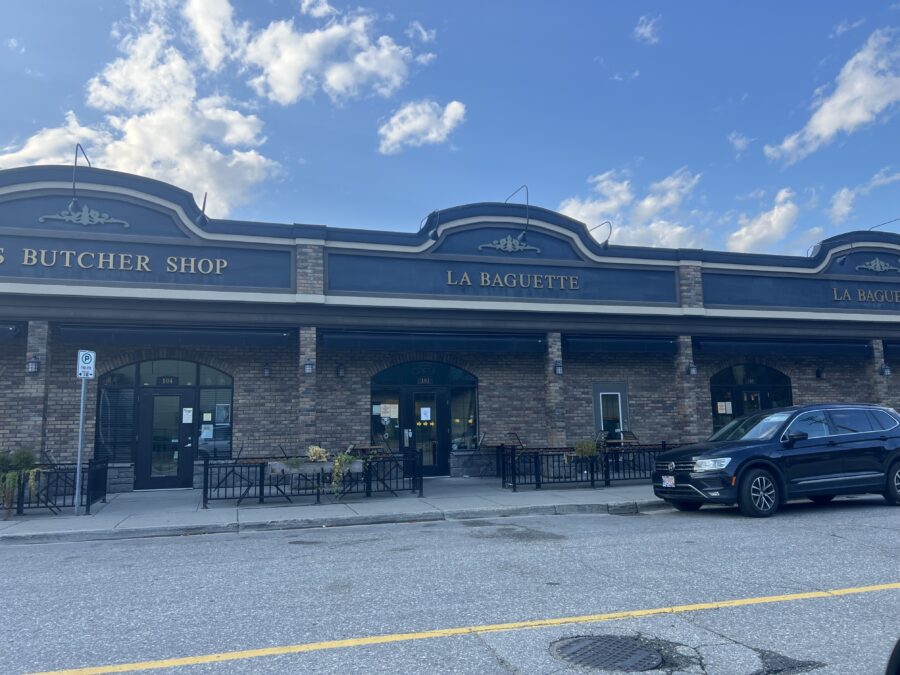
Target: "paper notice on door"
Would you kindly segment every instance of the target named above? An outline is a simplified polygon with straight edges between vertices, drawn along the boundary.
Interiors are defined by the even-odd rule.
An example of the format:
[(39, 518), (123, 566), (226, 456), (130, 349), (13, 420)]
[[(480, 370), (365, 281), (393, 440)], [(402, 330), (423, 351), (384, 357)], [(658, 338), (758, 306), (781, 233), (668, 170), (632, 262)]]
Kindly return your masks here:
[(193, 422), (193, 408), (182, 408), (182, 424), (188, 424)]
[(422, 407), (420, 410), (420, 419), (423, 421), (431, 421), (431, 407)]
[(717, 413), (720, 414), (726, 414), (726, 404), (727, 403), (719, 401), (721, 402), (717, 402)]
[(732, 407), (732, 403), (730, 402), (725, 402), (725, 412), (730, 415), (733, 414)]
[(214, 432), (214, 424), (202, 424), (201, 429), (200, 440), (212, 440)]

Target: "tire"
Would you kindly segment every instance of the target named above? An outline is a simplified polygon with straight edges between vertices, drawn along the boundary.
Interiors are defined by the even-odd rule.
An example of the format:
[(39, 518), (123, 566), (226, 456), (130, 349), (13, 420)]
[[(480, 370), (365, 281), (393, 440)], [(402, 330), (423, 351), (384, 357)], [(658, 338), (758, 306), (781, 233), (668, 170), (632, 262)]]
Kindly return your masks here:
[(894, 505), (900, 505), (900, 460), (892, 464), (888, 472), (885, 492), (884, 496), (888, 503)]
[(680, 511), (687, 512), (691, 512), (699, 510), (703, 506), (703, 502), (689, 501), (670, 501), (669, 503), (676, 509)]
[(777, 511), (780, 505), (781, 491), (778, 482), (770, 472), (764, 469), (752, 469), (745, 474), (741, 481), (739, 492), (738, 503), (741, 512), (747, 516), (759, 518), (769, 517)]
[(818, 505), (822, 505), (830, 503), (834, 499), (836, 495), (816, 495), (808, 498), (813, 502)]

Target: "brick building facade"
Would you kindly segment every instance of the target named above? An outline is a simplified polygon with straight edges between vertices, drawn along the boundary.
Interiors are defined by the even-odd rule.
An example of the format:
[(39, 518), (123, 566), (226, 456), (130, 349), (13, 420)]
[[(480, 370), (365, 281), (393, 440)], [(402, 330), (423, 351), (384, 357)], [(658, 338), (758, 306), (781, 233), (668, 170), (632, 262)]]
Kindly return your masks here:
[(96, 350), (99, 378), (88, 386), (86, 451), (114, 462), (110, 488), (152, 487), (160, 444), (170, 442), (175, 464), (197, 461), (201, 447), (232, 455), (267, 456), (300, 451), (314, 442), (331, 450), (380, 442), (402, 446), (431, 444), (435, 474), (451, 470), (453, 456), (517, 437), (530, 446), (565, 446), (606, 432), (629, 432), (642, 441), (680, 443), (701, 439), (730, 418), (759, 408), (835, 400), (897, 405), (900, 385), (888, 366), (900, 345), (900, 236), (883, 233), (851, 233), (828, 240), (809, 258), (605, 246), (593, 240), (582, 224), (549, 211), (520, 205), (478, 204), (435, 212), (416, 233), (343, 230), (319, 226), (209, 221), (186, 192), (138, 177), (86, 168), (78, 174), (82, 212), (66, 206), (71, 196), (71, 168), (35, 167), (0, 172), (0, 450), (30, 448), (64, 461), (75, 458), (80, 385), (74, 374), (78, 349)]

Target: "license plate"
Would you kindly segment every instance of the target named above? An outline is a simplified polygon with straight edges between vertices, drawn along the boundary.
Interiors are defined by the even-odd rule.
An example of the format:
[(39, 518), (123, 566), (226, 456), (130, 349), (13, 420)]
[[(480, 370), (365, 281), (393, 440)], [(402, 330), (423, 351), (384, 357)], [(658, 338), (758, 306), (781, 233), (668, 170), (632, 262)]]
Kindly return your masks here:
[(662, 488), (675, 488), (675, 476), (663, 475), (662, 478)]

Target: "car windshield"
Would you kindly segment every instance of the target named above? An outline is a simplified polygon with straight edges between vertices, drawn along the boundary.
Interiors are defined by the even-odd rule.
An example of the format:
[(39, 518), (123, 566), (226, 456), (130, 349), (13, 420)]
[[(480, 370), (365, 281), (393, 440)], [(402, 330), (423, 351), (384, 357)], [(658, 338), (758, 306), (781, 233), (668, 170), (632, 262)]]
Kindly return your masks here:
[(772, 438), (785, 421), (789, 418), (790, 413), (781, 412), (777, 413), (761, 413), (733, 420), (710, 437), (708, 441), (715, 441), (760, 440), (766, 440)]

